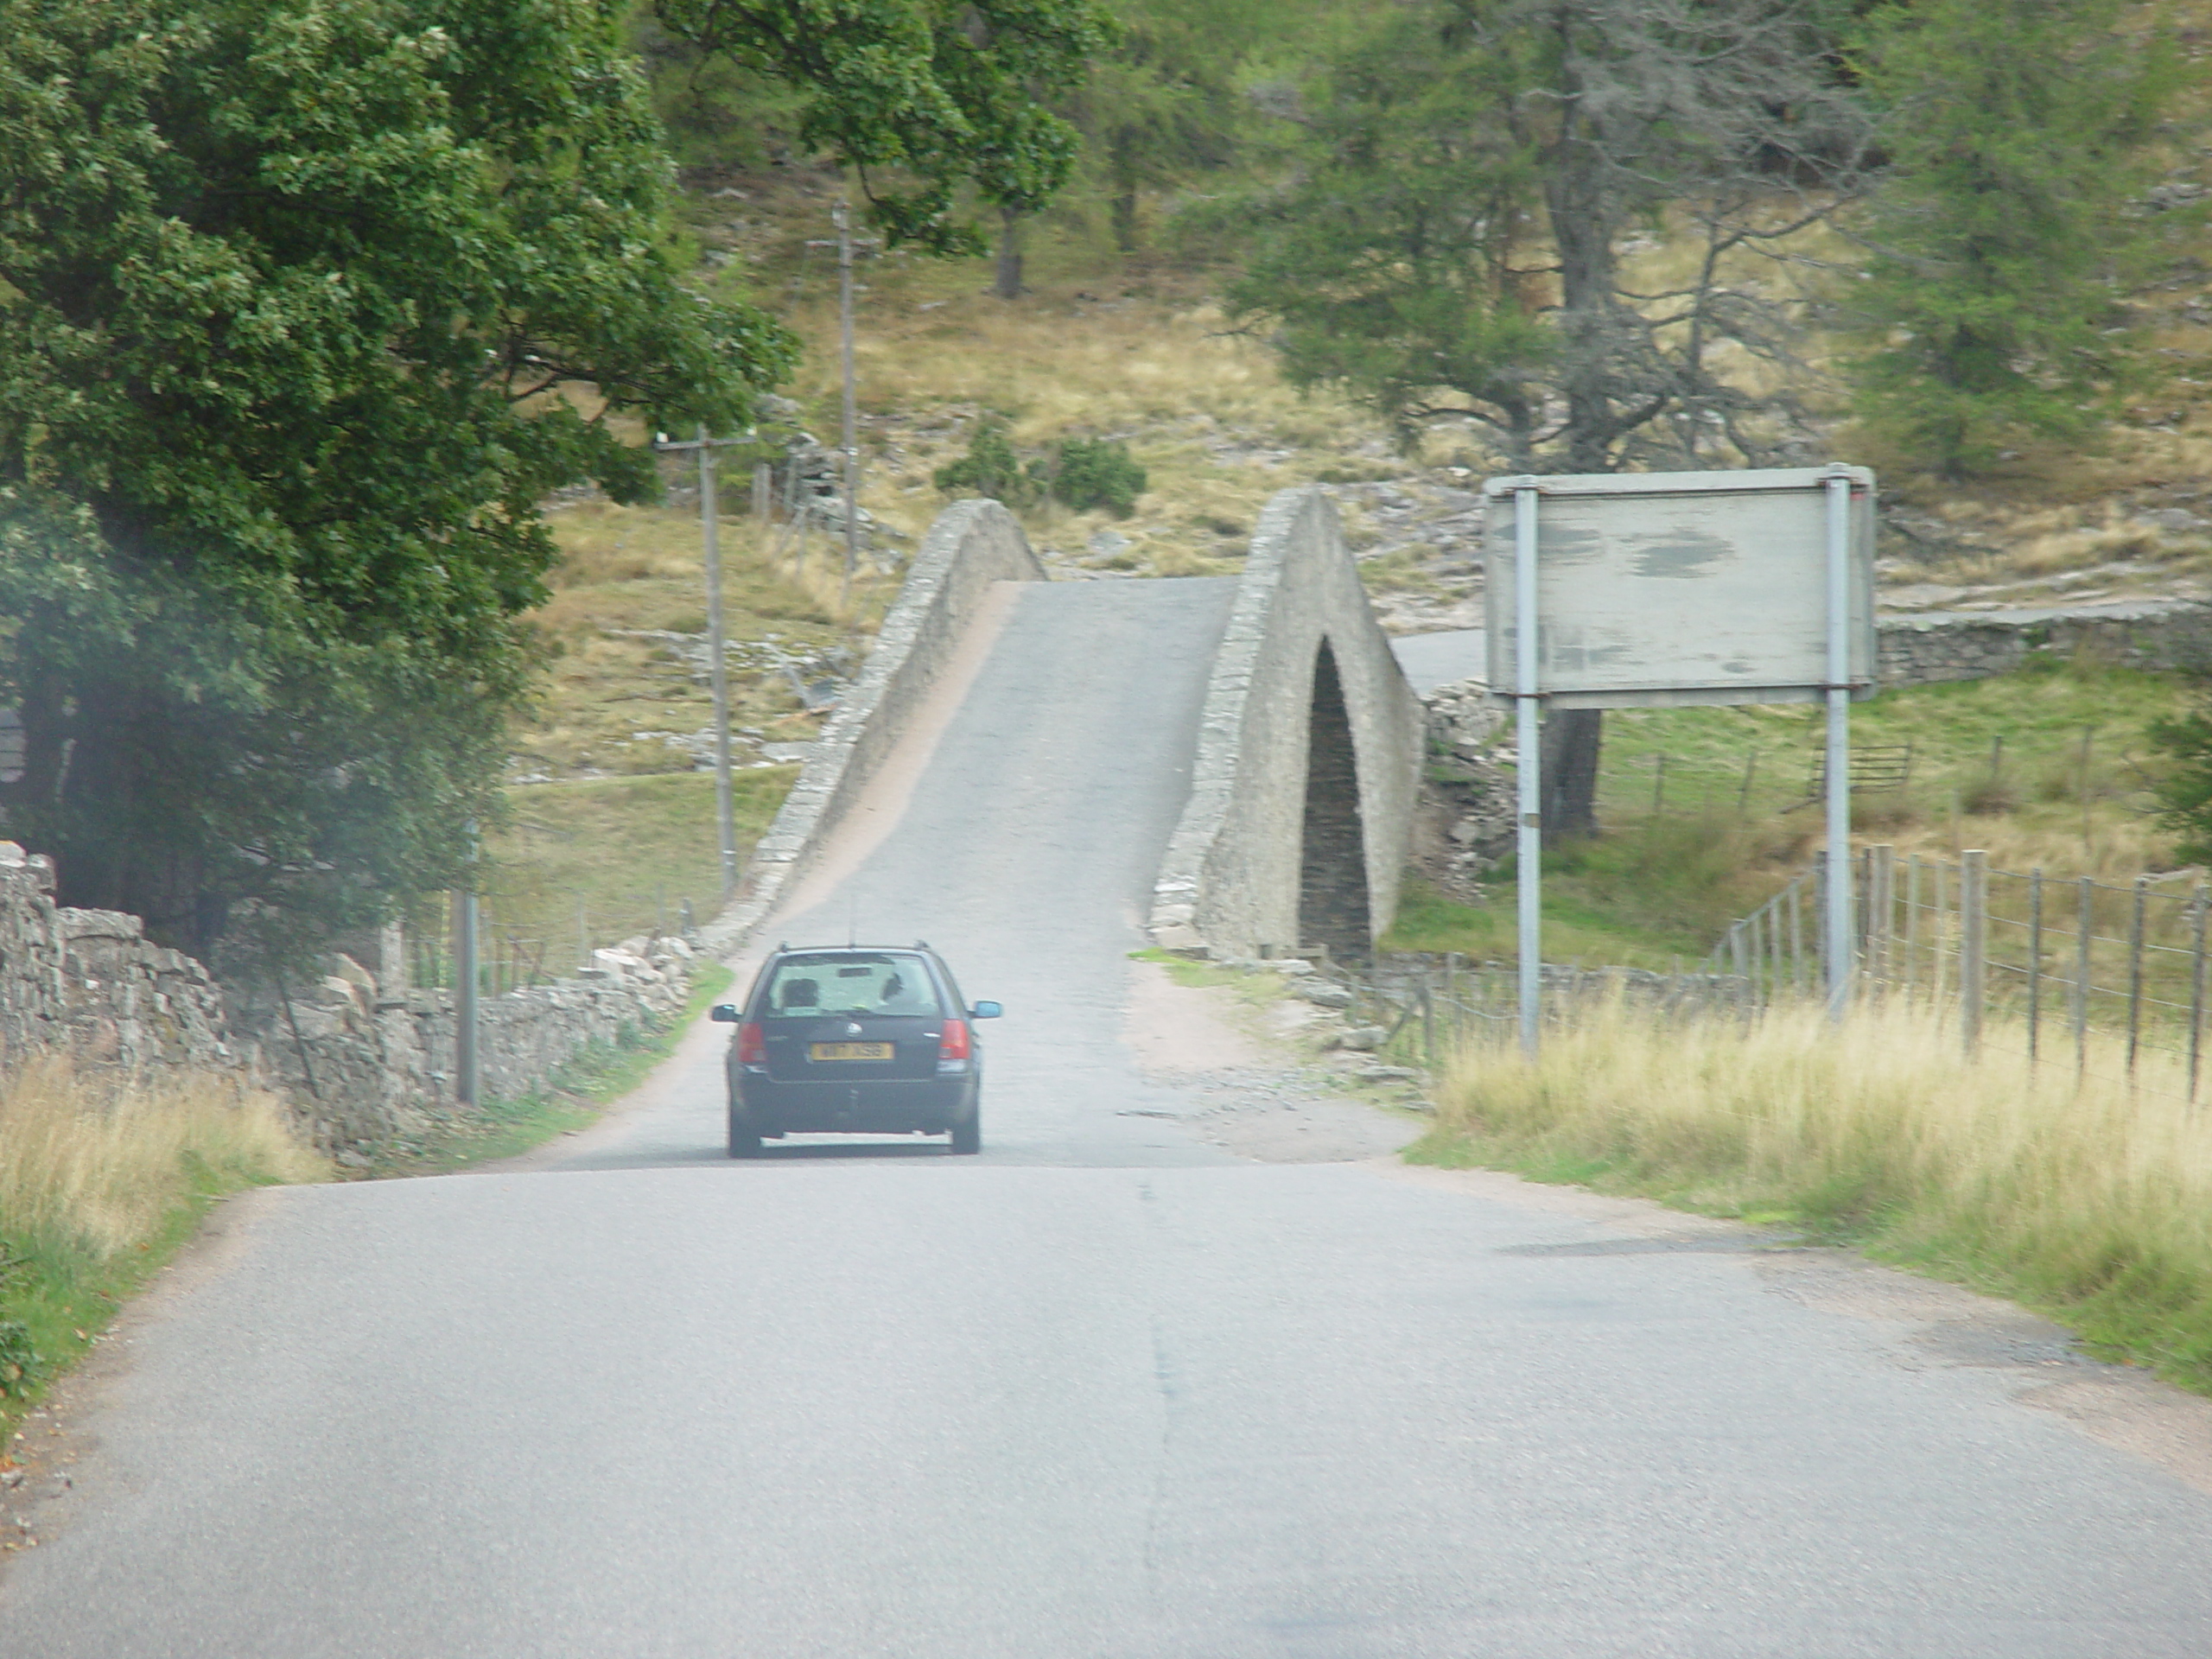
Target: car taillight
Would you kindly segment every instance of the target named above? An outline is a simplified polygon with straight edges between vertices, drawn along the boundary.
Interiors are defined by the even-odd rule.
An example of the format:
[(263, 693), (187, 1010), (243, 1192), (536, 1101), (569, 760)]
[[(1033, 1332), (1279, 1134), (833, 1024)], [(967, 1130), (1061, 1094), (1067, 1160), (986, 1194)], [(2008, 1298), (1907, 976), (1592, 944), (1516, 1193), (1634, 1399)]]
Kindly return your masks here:
[(967, 1060), (971, 1057), (970, 1037), (967, 1021), (957, 1019), (949, 1019), (944, 1021), (942, 1035), (939, 1057), (940, 1060)]
[(761, 1025), (755, 1023), (741, 1024), (738, 1033), (737, 1058), (741, 1065), (765, 1065), (765, 1046)]

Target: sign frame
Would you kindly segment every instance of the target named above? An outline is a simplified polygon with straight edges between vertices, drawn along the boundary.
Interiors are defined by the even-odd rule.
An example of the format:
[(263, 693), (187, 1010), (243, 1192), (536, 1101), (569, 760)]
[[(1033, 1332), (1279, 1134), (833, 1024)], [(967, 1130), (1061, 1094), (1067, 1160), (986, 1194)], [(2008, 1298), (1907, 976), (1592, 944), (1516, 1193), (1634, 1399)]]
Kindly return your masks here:
[[(1487, 635), (1491, 696), (1516, 708), (1520, 1030), (1522, 1048), (1533, 1057), (1539, 1045), (1541, 980), (1540, 709), (1552, 708), (1659, 707), (1818, 701), (1825, 703), (1827, 762), (1824, 977), (1832, 1018), (1848, 1007), (1855, 952), (1849, 876), (1849, 702), (1873, 695), (1878, 664), (1872, 592), (1876, 481), (1870, 469), (1834, 462), (1823, 467), (1710, 473), (1501, 476), (1487, 480)], [(1682, 631), (1695, 620), (1692, 596), (1716, 575), (1714, 600), (1770, 605), (1777, 627), (1770, 637), (1755, 632), (1759, 618), (1730, 614), (1733, 654), (1719, 659)], [(1583, 594), (1546, 582), (1543, 502), (1599, 499), (1600, 504), (1549, 548), (1554, 571), (1565, 563), (1592, 565), (1598, 580)], [(1681, 514), (1649, 530), (1637, 527), (1637, 505), (1706, 498), (1702, 517)]]

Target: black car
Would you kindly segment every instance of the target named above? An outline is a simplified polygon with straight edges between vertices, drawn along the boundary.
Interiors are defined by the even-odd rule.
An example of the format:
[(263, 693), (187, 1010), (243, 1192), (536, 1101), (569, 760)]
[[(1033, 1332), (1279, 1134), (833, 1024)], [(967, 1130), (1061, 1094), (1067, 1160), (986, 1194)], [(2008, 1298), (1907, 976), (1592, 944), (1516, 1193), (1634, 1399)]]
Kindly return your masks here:
[(744, 1003), (715, 1006), (711, 1019), (739, 1026), (728, 1052), (728, 1153), (734, 1158), (756, 1156), (764, 1140), (792, 1133), (947, 1134), (956, 1154), (979, 1152), (982, 1052), (971, 1023), (1001, 1014), (995, 1001), (967, 1007), (946, 964), (924, 943), (907, 947), (794, 948), (783, 944), (764, 963)]

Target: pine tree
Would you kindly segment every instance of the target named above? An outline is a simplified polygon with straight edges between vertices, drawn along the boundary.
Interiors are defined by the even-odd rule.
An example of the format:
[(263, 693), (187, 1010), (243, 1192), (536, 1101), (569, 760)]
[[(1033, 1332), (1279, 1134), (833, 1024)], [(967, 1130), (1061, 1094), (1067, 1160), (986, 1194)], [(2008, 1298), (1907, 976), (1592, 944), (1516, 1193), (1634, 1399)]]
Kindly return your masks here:
[(1872, 342), (1851, 367), (1858, 409), (1866, 423), (1951, 478), (1987, 467), (2005, 440), (2027, 435), (2090, 442), (2148, 367), (2139, 336), (2119, 320), (2115, 308), (2152, 246), (2146, 221), (2131, 207), (2150, 162), (2145, 145), (2175, 79), (2173, 61), (2155, 41), (2117, 34), (2118, 0), (1919, 0), (1874, 14), (1856, 58), (1878, 112), (1891, 170), (1860, 227), (1871, 256), (1847, 302)]

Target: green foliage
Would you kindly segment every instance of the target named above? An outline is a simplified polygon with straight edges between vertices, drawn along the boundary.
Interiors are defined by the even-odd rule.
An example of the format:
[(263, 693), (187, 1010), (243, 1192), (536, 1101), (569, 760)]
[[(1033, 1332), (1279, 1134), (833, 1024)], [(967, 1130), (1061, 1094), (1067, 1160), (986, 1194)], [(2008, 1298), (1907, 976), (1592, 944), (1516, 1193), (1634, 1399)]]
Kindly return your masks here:
[(536, 505), (550, 490), (589, 479), (624, 499), (651, 491), (651, 459), (617, 435), (613, 416), (739, 425), (791, 360), (790, 338), (760, 312), (708, 302), (683, 286), (664, 233), (666, 162), (612, 0), (579, 0), (551, 12), (531, 0), (0, 0), (0, 701), (21, 707), (28, 749), (22, 779), (0, 789), (6, 832), (58, 855), (64, 901), (137, 911), (156, 936), (204, 954), (234, 917), (253, 918), (260, 945), (291, 950), (455, 876), (471, 820), (494, 815), (505, 716), (527, 696), (533, 657), (516, 616), (540, 601), (552, 546)]
[(965, 456), (934, 472), (937, 488), (949, 494), (969, 493), (1018, 507), (1050, 497), (1077, 511), (1105, 510), (1124, 518), (1134, 512), (1136, 498), (1147, 487), (1146, 470), (1129, 456), (1125, 444), (1114, 441), (1077, 438), (1059, 442), (1050, 458), (1022, 459), (1013, 446), (1004, 421), (988, 416), (977, 423)]
[(798, 147), (858, 169), (875, 219), (893, 244), (911, 241), (939, 253), (980, 253), (984, 239), (960, 213), (964, 194), (1014, 215), (1035, 213), (1069, 176), (1077, 144), (1076, 130), (1039, 100), (1075, 82), (1117, 33), (1110, 16), (1093, 0), (656, 0), (658, 25), (706, 62), (739, 73), (728, 90), (737, 99), (759, 82), (780, 83)]
[[(18, 1319), (0, 1319), (0, 1398), (22, 1398), (39, 1378), (42, 1363), (29, 1325)], [(26, 1264), (4, 1241), (0, 1241), (0, 1291), (8, 1290), (24, 1272)]]
[(1052, 472), (1052, 494), (1075, 511), (1103, 509), (1126, 518), (1134, 512), (1136, 498), (1144, 492), (1147, 482), (1145, 469), (1130, 459), (1124, 443), (1101, 440), (1073, 439), (1061, 443)]
[(934, 472), (936, 487), (949, 494), (969, 493), (1014, 506), (1035, 499), (1041, 467), (1034, 461), (1025, 465), (1014, 449), (1005, 422), (986, 416), (972, 433), (967, 454)]
[(0, 1395), (22, 1398), (38, 1380), (41, 1363), (28, 1325), (18, 1320), (0, 1320)]
[(1267, 50), (1310, 46), (1317, 15), (1329, 10), (1328, 0), (1297, 0), (1262, 10), (1239, 0), (1122, 0), (1116, 9), (1122, 29), (1118, 42), (1092, 60), (1088, 75), (1055, 105), (1083, 135), (1084, 143), (1070, 194), (1087, 205), (1105, 202), (1116, 249), (1134, 252), (1143, 240), (1139, 210), (1141, 191), (1166, 189), (1233, 167), (1256, 114), (1242, 83), (1248, 70)]
[(2191, 862), (2212, 862), (2212, 699), (2201, 698), (2196, 707), (2180, 714), (2152, 720), (2145, 728), (2152, 745), (2168, 759), (2168, 767), (2152, 780), (2151, 791), (2158, 805), (2160, 823), (2177, 835), (2177, 857)]
[[(1634, 464), (1699, 464), (1701, 452), (1758, 461), (1775, 449), (1772, 418), (1787, 401), (1760, 395), (1738, 366), (1745, 355), (1786, 365), (1791, 312), (1729, 278), (1726, 262), (1781, 240), (1824, 215), (1856, 179), (1864, 134), (1854, 104), (1827, 72), (1826, 11), (1783, 0), (1726, 0), (1713, 5), (1612, 0), (1562, 8), (1533, 0), (1419, 0), (1378, 11), (1300, 91), (1281, 185), (1205, 215), (1211, 230), (1249, 240), (1243, 273), (1227, 290), (1230, 313), (1250, 327), (1268, 324), (1292, 380), (1347, 391), (1392, 422), (1406, 442), (1443, 416), (1473, 420), (1512, 467), (1597, 472)], [(1694, 274), (1662, 293), (1644, 293), (1623, 269), (1624, 245), (1665, 217), (1686, 226), (1702, 245)]]
[(2005, 440), (2029, 435), (2079, 442), (2092, 440), (2148, 365), (2140, 334), (2121, 322), (2116, 304), (2153, 243), (2146, 222), (2130, 212), (2150, 161), (2144, 145), (2176, 80), (2176, 62), (2154, 37), (2117, 34), (2118, 0), (2044, 0), (1996, 8), (1964, 0), (1920, 0), (1874, 13), (1857, 58), (1869, 92), (1879, 107), (1892, 170), (1863, 228), (1872, 257), (1848, 298), (1871, 341), (1853, 370), (1859, 410), (1868, 423), (1951, 477), (1987, 468)]

